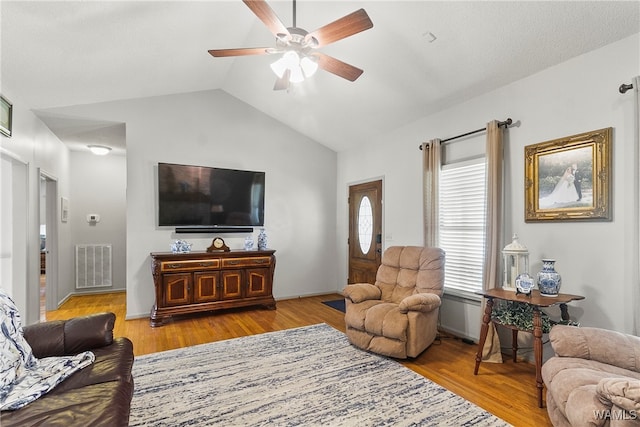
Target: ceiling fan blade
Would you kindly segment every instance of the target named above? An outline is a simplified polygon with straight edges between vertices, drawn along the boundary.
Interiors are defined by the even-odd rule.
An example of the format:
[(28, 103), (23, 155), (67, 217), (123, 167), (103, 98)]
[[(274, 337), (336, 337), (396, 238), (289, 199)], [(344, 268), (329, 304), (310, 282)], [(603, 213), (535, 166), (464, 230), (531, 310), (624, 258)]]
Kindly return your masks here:
[(275, 84), (273, 90), (285, 90), (289, 88), (290, 82), (291, 71), (290, 69), (286, 69), (282, 77), (277, 79)]
[(328, 55), (317, 52), (314, 52), (314, 56), (318, 57), (318, 66), (322, 69), (353, 82), (363, 73), (363, 70), (332, 57)]
[(212, 56), (217, 57), (245, 56), (250, 55), (256, 55), (269, 54), (271, 49), (272, 48), (237, 48), (235, 49), (213, 49), (208, 51)]
[(286, 40), (290, 39), (290, 34), (287, 28), (278, 17), (268, 4), (263, 0), (242, 0), (252, 11), (267, 27), (272, 34), (278, 38), (282, 38), (279, 34), (285, 35)]
[(345, 38), (363, 31), (372, 28), (373, 24), (369, 17), (364, 9), (360, 9), (318, 29), (306, 35), (305, 40), (308, 42), (314, 39), (318, 41), (316, 47), (321, 47)]

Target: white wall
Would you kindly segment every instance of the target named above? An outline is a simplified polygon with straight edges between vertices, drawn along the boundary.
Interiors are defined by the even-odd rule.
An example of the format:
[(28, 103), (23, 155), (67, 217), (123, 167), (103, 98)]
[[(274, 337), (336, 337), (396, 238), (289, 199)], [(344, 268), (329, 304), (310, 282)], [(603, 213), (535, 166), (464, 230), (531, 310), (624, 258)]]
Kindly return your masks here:
[[(99, 291), (122, 290), (126, 289), (126, 157), (121, 155), (110, 154), (103, 156), (97, 156), (89, 152), (71, 151), (71, 184), (69, 202), (69, 221), (71, 228), (71, 240), (73, 244), (112, 244), (112, 286), (107, 288), (90, 289), (86, 291)], [(86, 214), (100, 214), (100, 221), (96, 223), (88, 223)]]
[[(633, 327), (632, 285), (636, 282), (637, 255), (633, 250), (639, 218), (634, 203), (640, 193), (633, 174), (638, 153), (633, 140), (633, 108), (631, 91), (627, 96), (619, 94), (617, 88), (640, 73), (640, 33), (568, 61), (442, 112), (421, 119), (380, 137), (364, 146), (338, 154), (337, 212), (338, 277), (347, 277), (347, 259), (346, 242), (348, 230), (347, 189), (349, 183), (380, 175), (385, 176), (385, 246), (422, 244), (421, 156), (417, 146), (422, 142), (436, 137), (445, 138), (481, 127), (492, 119), (503, 120), (510, 117), (519, 124), (507, 131), (505, 155), (506, 190), (505, 245), (513, 232), (517, 233), (530, 252), (530, 270), (534, 273), (540, 270), (542, 257), (556, 258), (556, 268), (563, 276), (562, 292), (585, 295), (586, 300), (571, 304), (570, 313), (583, 324), (631, 332)], [(524, 223), (524, 146), (605, 127), (614, 127), (612, 172), (613, 184), (612, 199), (613, 221), (590, 223), (572, 222)], [(479, 336), (480, 313), (476, 305), (462, 307), (455, 299), (443, 305), (442, 324), (474, 338)], [(484, 144), (484, 134), (459, 144), (460, 149), (473, 150), (472, 144)]]
[(8, 156), (4, 151), (0, 151), (0, 198), (2, 205), (0, 212), (0, 286), (13, 300), (19, 309), (25, 309), (27, 305), (27, 254), (27, 218), (23, 213), (27, 211), (28, 177), (27, 164), (14, 157)]
[[(193, 242), (193, 250), (204, 250), (210, 245), (213, 235), (176, 235), (171, 229), (156, 227), (156, 170), (158, 162), (166, 162), (266, 171), (265, 226), (270, 247), (276, 250), (277, 265), (275, 272), (274, 297), (281, 298), (327, 293), (335, 290), (336, 277), (334, 268), (326, 268), (335, 265), (336, 153), (281, 124), (224, 92), (216, 90), (203, 92), (121, 101), (57, 109), (61, 114), (127, 123), (127, 246), (126, 250), (127, 318), (148, 316), (154, 299), (149, 252), (168, 251), (171, 242), (179, 238)], [(231, 248), (242, 248), (245, 234), (223, 235)]]
[[(10, 87), (3, 85), (2, 92), (13, 104), (13, 134), (11, 138), (0, 136), (0, 147), (7, 156), (26, 164), (27, 180), (27, 192), (15, 196), (23, 198), (20, 202), (27, 206), (27, 212), (20, 213), (27, 218), (26, 236), (13, 235), (13, 239), (23, 239), (26, 244), (25, 250), (15, 251), (12, 256), (23, 258), (17, 263), (26, 267), (26, 273), (12, 274), (11, 286), (25, 297), (18, 306), (25, 324), (36, 323), (39, 318), (39, 290), (40, 260), (39, 221), (39, 188), (40, 182), (38, 171), (41, 170), (57, 180), (58, 197), (69, 197), (69, 150), (57, 138), (30, 110), (21, 100), (18, 94), (13, 93)], [(57, 281), (58, 287), (54, 298), (58, 301), (62, 300), (71, 290), (73, 275), (72, 267), (73, 263), (68, 224), (60, 223), (58, 214), (59, 237), (57, 246), (59, 265)], [(12, 208), (12, 202), (3, 198), (0, 202), (2, 211)], [(58, 212), (60, 212), (58, 199)]]

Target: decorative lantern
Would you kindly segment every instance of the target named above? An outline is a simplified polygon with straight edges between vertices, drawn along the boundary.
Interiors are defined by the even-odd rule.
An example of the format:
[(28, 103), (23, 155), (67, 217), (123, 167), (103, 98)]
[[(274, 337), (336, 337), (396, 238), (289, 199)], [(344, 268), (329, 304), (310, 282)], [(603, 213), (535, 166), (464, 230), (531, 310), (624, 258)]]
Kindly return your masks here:
[(516, 291), (516, 280), (520, 274), (526, 273), (528, 274), (529, 253), (527, 247), (521, 244), (518, 240), (518, 235), (514, 233), (512, 242), (503, 248), (504, 269), (503, 282), (502, 288), (506, 290)]

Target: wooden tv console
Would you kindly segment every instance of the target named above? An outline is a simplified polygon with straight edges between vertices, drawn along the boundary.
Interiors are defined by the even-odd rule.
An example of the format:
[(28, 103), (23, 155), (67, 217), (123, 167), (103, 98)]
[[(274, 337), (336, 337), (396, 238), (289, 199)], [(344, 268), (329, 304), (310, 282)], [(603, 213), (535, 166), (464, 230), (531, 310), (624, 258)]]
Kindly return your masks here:
[(275, 262), (274, 250), (234, 250), (226, 252), (151, 253), (152, 269), (155, 291), (155, 302), (150, 313), (150, 322), (152, 327), (161, 326), (166, 318), (171, 316), (238, 307), (264, 305), (271, 309), (275, 309), (276, 305), (272, 290)]

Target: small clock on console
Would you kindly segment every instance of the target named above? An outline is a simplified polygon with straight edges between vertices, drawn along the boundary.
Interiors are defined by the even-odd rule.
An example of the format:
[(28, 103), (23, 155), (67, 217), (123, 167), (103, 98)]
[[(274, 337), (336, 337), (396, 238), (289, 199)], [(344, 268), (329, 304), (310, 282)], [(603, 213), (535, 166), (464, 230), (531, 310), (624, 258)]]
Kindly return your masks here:
[(223, 251), (226, 252), (230, 251), (230, 248), (229, 248), (221, 237), (217, 237), (215, 238), (214, 238), (211, 245), (207, 248), (207, 252)]

